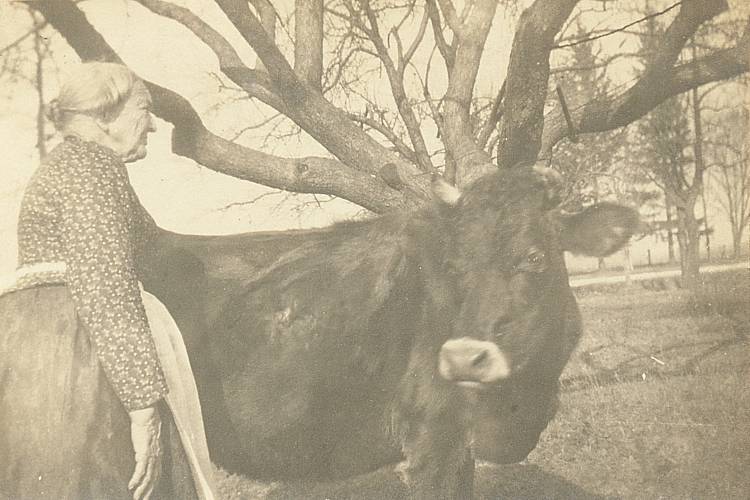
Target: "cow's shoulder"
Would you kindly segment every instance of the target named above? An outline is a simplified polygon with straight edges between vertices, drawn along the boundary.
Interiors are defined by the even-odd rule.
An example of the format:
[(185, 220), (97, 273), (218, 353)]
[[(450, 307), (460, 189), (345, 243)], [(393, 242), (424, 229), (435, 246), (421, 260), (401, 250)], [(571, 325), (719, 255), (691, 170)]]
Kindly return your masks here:
[(382, 281), (396, 277), (400, 270), (399, 264), (403, 257), (408, 219), (396, 216), (386, 216), (364, 221), (339, 223), (322, 232), (314, 232), (298, 240), (295, 245), (280, 253), (253, 279), (252, 288), (270, 288), (282, 293), (306, 297), (312, 301), (317, 302), (329, 296), (347, 295), (365, 289), (376, 295), (385, 292)]
[[(303, 346), (318, 346), (322, 349), (335, 346), (369, 346), (370, 331), (377, 315), (383, 313), (384, 306), (409, 278), (409, 262), (405, 248), (407, 217), (387, 216), (367, 221), (335, 225), (324, 234), (314, 233), (308, 238), (303, 238), (275, 258), (272, 263), (254, 272), (222, 307), (216, 329), (227, 337), (226, 342), (247, 348), (250, 344), (277, 345), (281, 351), (299, 349)], [(248, 343), (246, 339), (231, 339), (232, 332), (251, 332), (253, 342)]]

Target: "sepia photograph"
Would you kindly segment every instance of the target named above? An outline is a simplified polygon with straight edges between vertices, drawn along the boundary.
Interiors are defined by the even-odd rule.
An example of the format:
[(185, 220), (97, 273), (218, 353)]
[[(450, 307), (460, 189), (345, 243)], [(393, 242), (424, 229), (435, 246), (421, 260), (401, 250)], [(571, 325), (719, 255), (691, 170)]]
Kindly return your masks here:
[(749, 499), (750, 490), (750, 4), (748, 0), (0, 0), (0, 500), (470, 500)]

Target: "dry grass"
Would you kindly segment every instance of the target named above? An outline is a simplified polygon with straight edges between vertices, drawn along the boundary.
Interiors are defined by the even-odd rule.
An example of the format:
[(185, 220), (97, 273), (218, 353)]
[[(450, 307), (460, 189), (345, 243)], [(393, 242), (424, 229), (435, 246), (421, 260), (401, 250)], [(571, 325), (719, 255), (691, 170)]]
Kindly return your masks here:
[(600, 495), (631, 498), (746, 498), (750, 488), (750, 480), (746, 468), (750, 461), (750, 417), (747, 412), (750, 404), (750, 393), (745, 380), (730, 372), (706, 375), (691, 375), (669, 379), (618, 384), (567, 394), (558, 418), (552, 423), (530, 461), (586, 490)]
[[(525, 464), (512, 466), (478, 465), (476, 495), (482, 499), (506, 498), (531, 499), (600, 499), (607, 498), (660, 499), (750, 499), (750, 344), (750, 277), (745, 271), (713, 275), (697, 293), (682, 290), (650, 291), (637, 284), (580, 291), (580, 302), (585, 324), (585, 336), (564, 374), (560, 411)], [(391, 470), (383, 470), (345, 482), (329, 483), (265, 484), (222, 474), (221, 488), (228, 498), (337, 498), (396, 498), (404, 493)]]

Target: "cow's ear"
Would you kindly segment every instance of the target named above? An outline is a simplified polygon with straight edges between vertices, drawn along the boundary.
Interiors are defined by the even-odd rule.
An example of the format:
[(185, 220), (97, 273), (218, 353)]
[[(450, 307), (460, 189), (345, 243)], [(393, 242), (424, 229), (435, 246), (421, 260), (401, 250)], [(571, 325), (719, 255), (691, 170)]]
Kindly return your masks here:
[(639, 216), (636, 210), (619, 205), (610, 203), (602, 203), (589, 207), (580, 213), (563, 215), (559, 216), (561, 230), (560, 235), (563, 249), (578, 254), (601, 257), (607, 256), (623, 247), (639, 226)]
[(431, 189), (435, 199), (445, 205), (450, 206), (455, 206), (458, 202), (462, 194), (460, 190), (446, 181), (441, 175), (434, 175), (432, 179)]

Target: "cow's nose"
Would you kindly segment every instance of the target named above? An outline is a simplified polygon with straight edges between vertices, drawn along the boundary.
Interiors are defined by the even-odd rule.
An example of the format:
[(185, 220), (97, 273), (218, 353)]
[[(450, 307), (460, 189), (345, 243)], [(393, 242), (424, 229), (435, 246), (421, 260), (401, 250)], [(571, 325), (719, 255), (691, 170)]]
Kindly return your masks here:
[(510, 364), (507, 357), (496, 344), (492, 342), (463, 337), (446, 341), (441, 348), (439, 358), (439, 373), (446, 380), (461, 382), (493, 383), (506, 378), (510, 375)]

